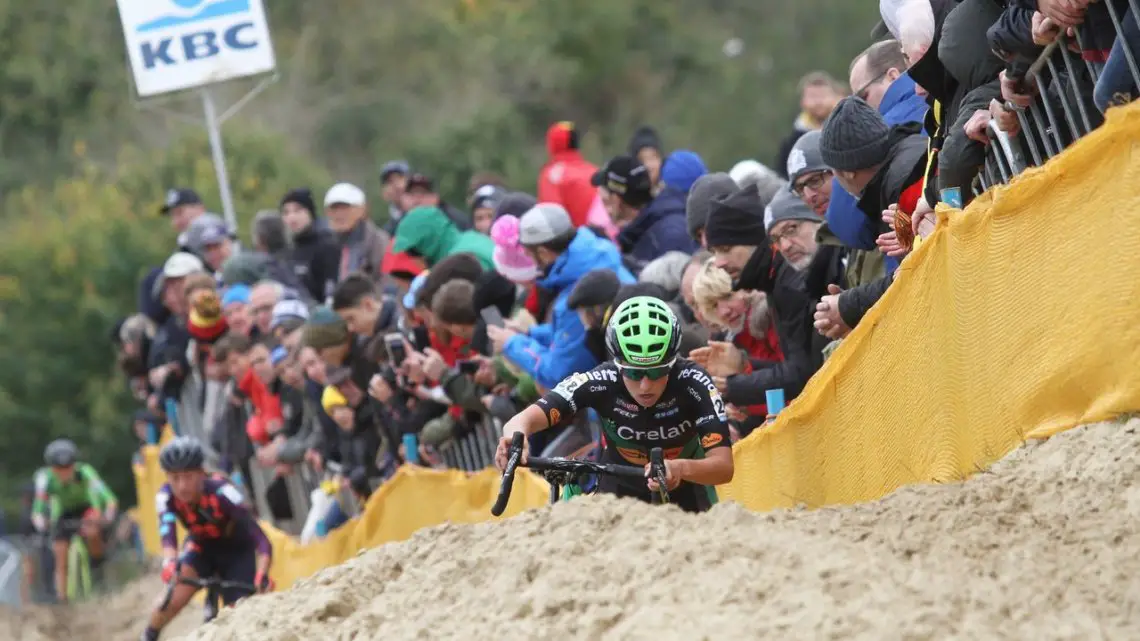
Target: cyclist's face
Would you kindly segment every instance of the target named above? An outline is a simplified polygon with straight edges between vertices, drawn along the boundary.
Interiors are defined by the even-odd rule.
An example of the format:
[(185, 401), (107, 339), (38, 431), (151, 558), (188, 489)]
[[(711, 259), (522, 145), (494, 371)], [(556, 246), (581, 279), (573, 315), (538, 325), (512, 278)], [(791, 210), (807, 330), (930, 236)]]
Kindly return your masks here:
[(202, 470), (191, 470), (189, 471), (177, 471), (168, 473), (167, 478), (175, 497), (184, 502), (196, 500), (200, 496), (206, 473)]
[(60, 467), (53, 467), (53, 471), (55, 474), (61, 481), (66, 483), (71, 481), (74, 477), (74, 468), (73, 464), (68, 466)]
[[(669, 367), (657, 368), (662, 371), (646, 370), (623, 370), (622, 380), (627, 390), (634, 399), (643, 407), (650, 407), (657, 403), (664, 392), (669, 380)], [(643, 371), (648, 375), (642, 375)]]

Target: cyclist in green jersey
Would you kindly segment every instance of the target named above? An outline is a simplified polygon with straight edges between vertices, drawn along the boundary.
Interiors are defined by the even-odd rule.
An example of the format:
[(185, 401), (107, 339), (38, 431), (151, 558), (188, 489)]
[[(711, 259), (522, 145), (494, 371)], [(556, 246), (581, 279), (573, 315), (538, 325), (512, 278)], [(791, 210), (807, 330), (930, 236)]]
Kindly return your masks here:
[(103, 545), (100, 521), (110, 522), (114, 520), (119, 505), (116, 497), (89, 464), (78, 462), (78, 448), (68, 439), (59, 439), (50, 443), (44, 452), (45, 467), (35, 472), (35, 491), (32, 512), (32, 522), (37, 531), (52, 533), (52, 548), (55, 561), (55, 578), (56, 594), (61, 602), (66, 600), (66, 590), (70, 541), (78, 533), (84, 537), (93, 562), (97, 563), (102, 559)]
[(651, 501), (659, 485), (650, 475), (648, 454), (653, 447), (660, 447), (665, 457), (666, 482), (671, 502), (687, 511), (702, 512), (717, 502), (714, 486), (731, 481), (734, 469), (725, 405), (710, 376), (699, 365), (678, 356), (682, 328), (668, 304), (651, 296), (637, 296), (620, 304), (607, 322), (606, 345), (612, 359), (588, 372), (573, 374), (505, 424), (495, 459), (500, 470), (506, 466), (512, 435), (518, 431), (528, 436), (542, 430), (572, 422), (574, 415), (591, 407), (600, 415), (603, 428), (601, 462), (645, 466), (647, 480), (637, 483), (610, 477), (599, 478), (597, 491)]

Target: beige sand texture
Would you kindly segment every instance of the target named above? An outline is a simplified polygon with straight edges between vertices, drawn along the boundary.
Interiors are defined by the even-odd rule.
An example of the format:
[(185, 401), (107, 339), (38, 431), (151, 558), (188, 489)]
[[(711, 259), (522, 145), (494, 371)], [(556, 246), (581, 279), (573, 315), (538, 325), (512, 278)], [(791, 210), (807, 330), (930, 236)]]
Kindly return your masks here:
[[(158, 576), (154, 575), (132, 582), (115, 594), (73, 607), (31, 607), (17, 612), (0, 607), (0, 640), (33, 641), (137, 641), (146, 625), (147, 614), (164, 588)], [(182, 634), (198, 626), (202, 616), (201, 605), (191, 605), (170, 624), (168, 638)]]
[(410, 540), (373, 549), (343, 565), (325, 570), (289, 591), (253, 599), (184, 638), (197, 641), (289, 641), (393, 639), (693, 640), (704, 639), (1139, 639), (1140, 628), (1140, 419), (1071, 430), (1043, 443), (1032, 443), (962, 485), (908, 487), (879, 502), (855, 507), (757, 514), (726, 504), (703, 516), (606, 497), (587, 497), (497, 523), (438, 527), (418, 533)]

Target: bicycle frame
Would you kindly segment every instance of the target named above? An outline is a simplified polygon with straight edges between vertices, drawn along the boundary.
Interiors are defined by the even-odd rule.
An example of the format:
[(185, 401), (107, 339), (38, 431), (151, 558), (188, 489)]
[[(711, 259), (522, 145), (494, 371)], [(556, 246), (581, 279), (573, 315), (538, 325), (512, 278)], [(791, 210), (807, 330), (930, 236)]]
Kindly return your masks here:
[[(524, 465), (521, 461), (525, 440), (523, 434), (517, 432), (513, 435), (507, 464), (503, 471), (499, 494), (491, 510), (492, 516), (501, 516), (508, 504), (513, 485), (516, 470), (520, 465), (542, 473), (550, 485), (550, 503), (558, 502), (562, 486), (572, 483), (589, 474), (598, 474), (633, 480), (644, 480), (646, 476), (643, 468), (635, 466), (597, 463), (563, 458), (548, 458), (530, 457)], [(655, 502), (669, 503), (663, 454), (661, 448), (652, 448), (649, 456), (652, 476), (660, 485)]]

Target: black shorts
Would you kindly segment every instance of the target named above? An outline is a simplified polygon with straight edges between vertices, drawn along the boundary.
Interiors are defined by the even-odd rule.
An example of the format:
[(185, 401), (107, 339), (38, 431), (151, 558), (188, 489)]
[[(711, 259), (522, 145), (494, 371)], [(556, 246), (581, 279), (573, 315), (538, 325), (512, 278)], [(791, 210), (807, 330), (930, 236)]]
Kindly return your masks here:
[[(223, 580), (253, 585), (256, 577), (256, 547), (252, 544), (245, 546), (234, 543), (211, 543), (199, 544), (188, 540), (184, 545), (181, 557), (184, 563), (194, 569), (200, 579), (217, 578)], [(241, 599), (251, 595), (250, 591), (236, 588), (227, 588), (218, 591), (225, 605), (230, 605)]]
[(85, 505), (78, 508), (62, 513), (54, 527), (52, 533), (52, 540), (57, 542), (62, 541), (69, 541), (81, 531), (81, 522), (87, 512), (92, 507), (89, 505)]

